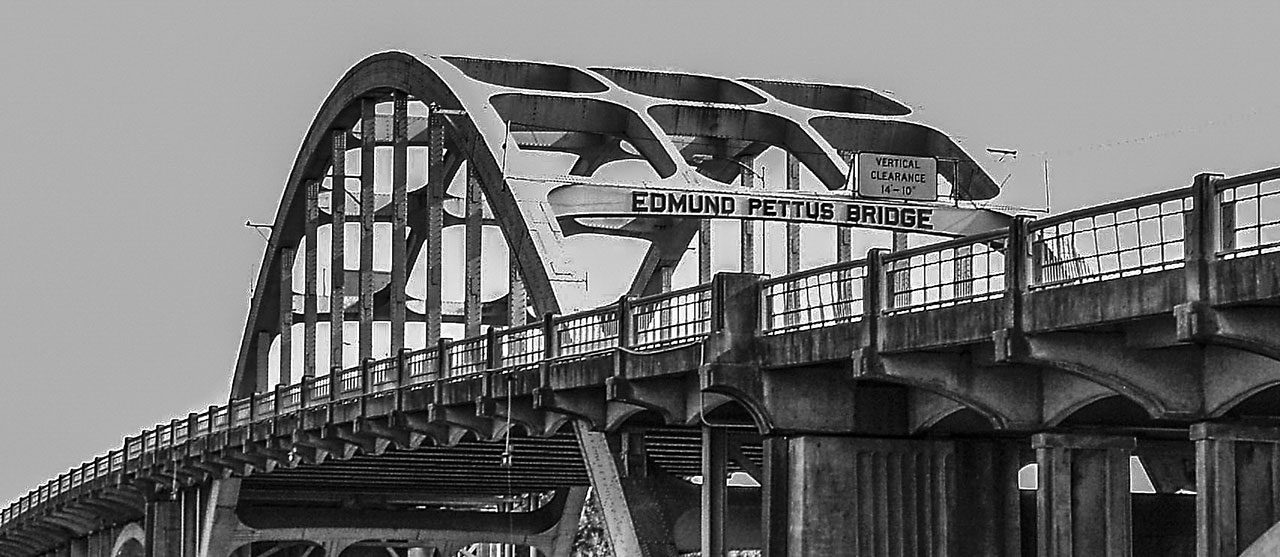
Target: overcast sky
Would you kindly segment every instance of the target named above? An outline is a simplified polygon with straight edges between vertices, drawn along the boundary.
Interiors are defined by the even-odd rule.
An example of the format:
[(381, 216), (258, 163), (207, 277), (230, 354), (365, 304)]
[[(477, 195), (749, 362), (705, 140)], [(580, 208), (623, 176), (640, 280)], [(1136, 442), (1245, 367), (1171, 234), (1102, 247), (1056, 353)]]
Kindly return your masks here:
[(893, 8), (853, 3), (528, 3), (346, 4), (286, 2), (203, 5), (29, 2), (5, 7), (0, 34), (0, 187), (5, 205), (0, 227), (0, 504), (154, 424), (225, 399), (248, 304), (248, 290), (265, 242), (242, 222), (270, 222), (303, 134), (320, 103), (346, 69), (371, 53), (387, 49), (553, 61), (577, 65), (615, 65), (684, 70), (730, 76), (789, 78), (883, 88), (915, 108), (919, 118), (958, 137), (976, 158), (986, 146), (1019, 150), (1019, 161), (1002, 201), (1028, 206), (1043, 204), (1044, 160), (1048, 161), (1055, 211), (1180, 186), (1201, 170), (1238, 173), (1280, 164), (1280, 78), (1276, 4), (1064, 3), (1048, 8), (1018, 4), (900, 3)]

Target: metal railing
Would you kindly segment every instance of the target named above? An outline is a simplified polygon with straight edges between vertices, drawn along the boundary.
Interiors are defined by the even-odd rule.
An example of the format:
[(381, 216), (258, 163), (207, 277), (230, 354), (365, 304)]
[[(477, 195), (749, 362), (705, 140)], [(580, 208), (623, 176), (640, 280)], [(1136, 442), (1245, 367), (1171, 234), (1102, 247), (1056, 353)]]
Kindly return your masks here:
[(685, 342), (704, 336), (709, 332), (711, 311), (711, 289), (701, 285), (644, 298), (630, 303), (630, 321), (628, 345), (633, 348), (653, 348)]
[(1220, 180), (1215, 185), (1217, 203), (1220, 209), (1215, 216), (1220, 232), (1216, 247), (1219, 258), (1230, 259), (1280, 250), (1280, 169), (1272, 169)]
[(1029, 285), (1033, 288), (1044, 288), (1107, 280), (1184, 266), (1186, 256), (1185, 243), (1186, 222), (1193, 208), (1190, 188), (1185, 188), (1079, 210), (1035, 221), (1028, 228), (1031, 255)]
[(995, 231), (887, 254), (883, 259), (884, 276), (880, 277), (885, 297), (884, 314), (891, 314), (919, 311), (1002, 297), (1005, 289), (1005, 248), (1009, 240), (1007, 231)]
[[(865, 260), (841, 263), (760, 281), (760, 331), (768, 335), (860, 321), (872, 310), (882, 315), (916, 312), (999, 298), (1011, 289), (1032, 290), (1103, 281), (1183, 267), (1189, 257), (1243, 258), (1280, 250), (1280, 172), (1278, 168), (1065, 213), (1002, 230), (886, 254), (872, 266)], [(0, 510), (0, 527), (23, 517), (62, 495), (101, 481), (119, 481), (125, 473), (141, 469), (146, 456), (251, 423), (348, 398), (354, 399), (403, 387), (498, 372), (508, 375), (550, 358), (579, 357), (615, 348), (654, 349), (698, 340), (711, 330), (711, 284), (617, 303), (567, 316), (549, 316), (542, 322), (494, 331), (481, 337), (441, 342), (435, 347), (405, 353), (236, 400), (145, 431), (126, 439), (123, 446), (53, 479)], [(869, 290), (881, 294), (873, 305), (863, 298)]]
[(822, 327), (861, 320), (864, 312), (863, 299), (867, 267), (865, 259), (851, 262), (829, 265), (789, 275), (764, 280), (761, 285), (761, 329), (766, 335)]

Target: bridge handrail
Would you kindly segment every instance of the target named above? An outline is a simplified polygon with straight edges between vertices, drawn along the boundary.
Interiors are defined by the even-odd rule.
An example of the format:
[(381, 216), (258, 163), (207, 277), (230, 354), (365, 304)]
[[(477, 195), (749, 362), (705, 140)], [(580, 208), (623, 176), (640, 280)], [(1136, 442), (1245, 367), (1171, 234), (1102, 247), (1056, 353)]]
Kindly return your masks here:
[(1219, 258), (1230, 259), (1280, 250), (1280, 168), (1265, 170), (1213, 181), (1214, 195), (1218, 210), (1213, 217), (1218, 231), (1213, 248)]
[[(761, 281), (761, 330), (767, 334), (860, 320), (866, 281), (880, 281), (885, 297), (884, 314), (915, 311), (1004, 296), (1006, 281), (1033, 290), (1104, 280), (1184, 266), (1187, 255), (1185, 232), (1198, 230), (1205, 248), (1223, 258), (1244, 257), (1280, 250), (1280, 167), (1207, 182), (1208, 190), (1187, 187), (1080, 209), (1030, 222), (1017, 239), (1004, 229), (883, 255), (881, 276), (870, 276), (866, 260), (838, 263)], [(333, 401), (421, 383), (451, 380), (502, 370), (526, 369), (543, 358), (580, 355), (618, 347), (654, 347), (697, 338), (709, 332), (711, 287), (705, 284), (658, 295), (629, 299), (567, 316), (551, 316), (545, 321), (493, 331), (486, 335), (449, 342), (300, 381), (271, 392), (233, 400), (126, 438), (122, 446), (50, 480), (0, 510), (0, 528), (60, 497), (101, 480), (118, 479), (140, 468), (161, 451), (269, 417), (327, 404)], [(1013, 266), (1029, 276), (1005, 277), (1007, 266), (995, 262), (1011, 244), (1027, 246), (1019, 256), (1028, 264)], [(1117, 235), (1116, 249), (1099, 253), (1096, 249), (1100, 229)], [(1127, 224), (1134, 230), (1132, 246), (1120, 246), (1118, 233)], [(1090, 238), (1096, 247), (1092, 253), (1077, 253), (1077, 238)], [(987, 266), (957, 272), (957, 263), (984, 259)], [(1142, 223), (1159, 231), (1153, 241), (1143, 240)], [(1120, 258), (1124, 251), (1136, 253), (1138, 265), (1128, 264)], [(1097, 263), (1114, 254), (1117, 268), (1105, 269)], [(1254, 210), (1258, 218), (1241, 223), (1241, 211)], [(1255, 232), (1257, 241), (1241, 244), (1240, 239)], [(1057, 274), (1045, 273), (1046, 267), (1057, 266)], [(1195, 221), (1214, 223), (1207, 230)], [(927, 279), (937, 276), (940, 284), (929, 284)], [(1262, 221), (1264, 202), (1269, 219)], [(1209, 191), (1207, 199), (1196, 192)]]
[(706, 334), (710, 328), (710, 306), (711, 292), (710, 285), (705, 284), (629, 300), (622, 312), (628, 321), (626, 346), (633, 348), (650, 348), (683, 342)]
[(1027, 230), (1030, 255), (1028, 286), (1035, 289), (1106, 280), (1180, 267), (1186, 262), (1185, 233), (1194, 210), (1193, 189), (1187, 187), (1081, 209), (1031, 222)]
[(1007, 230), (997, 230), (885, 254), (882, 259), (884, 274), (881, 278), (885, 302), (884, 313), (889, 315), (898, 313), (920, 311), (962, 303), (1003, 297), (1005, 289), (1005, 250), (1009, 239)]
[(859, 321), (863, 316), (864, 283), (867, 272), (867, 263), (865, 259), (830, 264), (795, 273), (761, 280), (761, 330), (766, 334), (776, 334)]

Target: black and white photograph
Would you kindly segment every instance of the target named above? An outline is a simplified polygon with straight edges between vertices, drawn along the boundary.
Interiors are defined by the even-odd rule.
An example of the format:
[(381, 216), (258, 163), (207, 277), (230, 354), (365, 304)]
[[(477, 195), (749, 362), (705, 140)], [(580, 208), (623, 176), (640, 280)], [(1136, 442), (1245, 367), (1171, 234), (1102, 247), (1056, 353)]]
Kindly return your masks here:
[(1, 557), (1280, 557), (1280, 2), (611, 1), (9, 1), (0, 12), (0, 536)]

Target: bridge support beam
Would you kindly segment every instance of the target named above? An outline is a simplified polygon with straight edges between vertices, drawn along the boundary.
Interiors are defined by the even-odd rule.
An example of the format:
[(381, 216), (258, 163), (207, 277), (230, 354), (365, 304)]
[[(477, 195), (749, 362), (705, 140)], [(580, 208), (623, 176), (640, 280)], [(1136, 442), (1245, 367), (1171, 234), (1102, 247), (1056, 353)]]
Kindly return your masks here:
[(156, 500), (147, 502), (144, 521), (145, 541), (146, 557), (172, 557), (182, 555), (182, 507), (179, 501)]
[(621, 437), (616, 435), (612, 441), (607, 434), (590, 430), (589, 425), (576, 419), (574, 425), (586, 466), (603, 512), (607, 531), (615, 554), (642, 557), (674, 557), (679, 554), (671, 531), (672, 525), (667, 523), (654, 486), (644, 474), (644, 465), (631, 459), (619, 459), (613, 456), (620, 453)]
[(886, 556), (923, 554), (1011, 556), (1020, 554), (1016, 448), (1003, 442), (933, 441), (815, 435), (766, 438), (762, 529), (767, 533), (763, 546), (768, 557), (815, 555)]
[(1203, 423), (1192, 426), (1191, 437), (1196, 446), (1197, 552), (1198, 557), (1221, 557), (1239, 555), (1280, 519), (1280, 427), (1268, 427)]
[(1122, 557), (1132, 554), (1132, 535), (1130, 485), (1130, 455), (1136, 445), (1135, 438), (1078, 435), (1040, 434), (1033, 437), (1033, 446), (1036, 450), (1038, 467), (1037, 509), (1038, 555), (1042, 557), (1066, 557), (1103, 555)]

